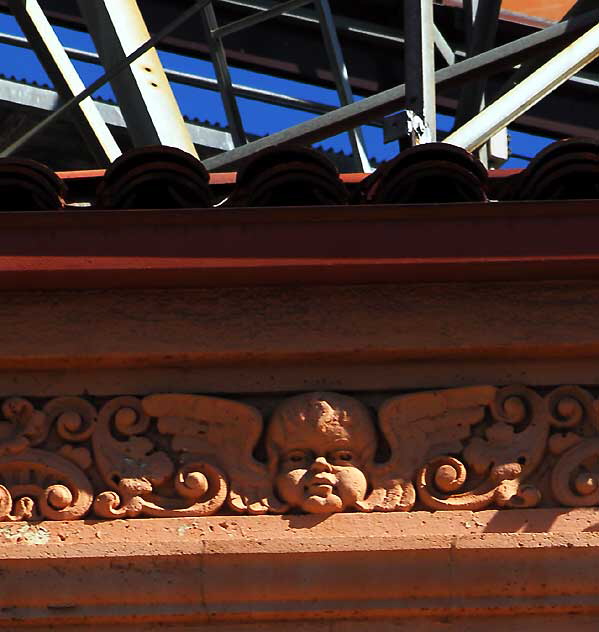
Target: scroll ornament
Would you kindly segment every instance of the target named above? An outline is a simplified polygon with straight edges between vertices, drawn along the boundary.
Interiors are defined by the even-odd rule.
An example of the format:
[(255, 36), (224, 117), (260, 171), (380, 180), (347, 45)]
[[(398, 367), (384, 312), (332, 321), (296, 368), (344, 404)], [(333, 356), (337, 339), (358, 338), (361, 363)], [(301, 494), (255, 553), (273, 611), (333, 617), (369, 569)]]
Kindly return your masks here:
[(575, 386), (563, 386), (544, 393), (522, 386), (504, 387), (480, 386), (399, 395), (384, 400), (377, 414), (353, 396), (324, 392), (303, 394), (283, 399), (266, 423), (259, 409), (236, 400), (197, 395), (158, 394), (140, 398), (128, 396), (115, 397), (98, 406), (82, 397), (58, 397), (40, 405), (16, 396), (2, 402), (0, 424), (0, 521), (195, 516), (238, 513), (247, 514), (365, 512), (559, 506), (574, 507), (599, 505), (599, 405), (588, 391)]

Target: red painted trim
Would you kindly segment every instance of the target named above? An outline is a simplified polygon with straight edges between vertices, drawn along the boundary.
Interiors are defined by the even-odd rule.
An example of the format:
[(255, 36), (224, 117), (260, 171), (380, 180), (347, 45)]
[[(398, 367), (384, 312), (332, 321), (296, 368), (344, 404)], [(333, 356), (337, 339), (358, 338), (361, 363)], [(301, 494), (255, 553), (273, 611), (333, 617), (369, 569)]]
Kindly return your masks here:
[[(95, 170), (65, 171), (56, 173), (60, 178), (67, 181), (83, 179), (99, 179), (103, 177), (105, 173), (105, 169), (99, 169)], [(237, 172), (223, 172), (221, 173), (210, 173), (210, 185), (236, 184)], [(360, 173), (349, 173), (340, 175), (341, 180), (346, 183), (358, 183), (368, 176), (368, 174)]]
[(357, 184), (366, 178), (370, 174), (360, 173), (345, 173), (340, 175), (341, 180), (346, 184)]
[(210, 184), (212, 185), (235, 184), (237, 179), (237, 172), (225, 172), (223, 173), (210, 173)]
[(59, 177), (64, 180), (90, 179), (99, 178), (103, 177), (105, 173), (106, 169), (98, 169), (94, 170), (62, 171), (56, 172)]
[(0, 289), (150, 287), (324, 283), (349, 283), (591, 278), (599, 275), (599, 201), (573, 201), (565, 202), (436, 205), (184, 210), (180, 211), (69, 211), (49, 213), (0, 213)]
[(45, 256), (32, 261), (16, 260), (11, 268), (5, 266), (0, 257), (0, 286), (1, 290), (56, 289), (84, 289), (222, 287), (270, 285), (327, 285), (385, 283), (451, 282), (596, 279), (599, 273), (599, 258), (519, 258), (496, 260), (465, 259), (414, 260), (350, 261), (319, 260), (287, 260), (275, 262), (263, 259), (239, 260), (186, 260), (185, 265), (153, 259), (107, 260), (103, 258), (85, 260), (85, 265), (78, 266), (79, 261), (69, 261), (68, 265)]
[(498, 179), (506, 178), (517, 174), (522, 172), (524, 170), (521, 168), (512, 168), (508, 169), (493, 169), (488, 171), (489, 178)]
[[(63, 171), (56, 174), (62, 179), (67, 181), (71, 180), (86, 179), (98, 179), (104, 177), (105, 169), (99, 169), (95, 170)], [(215, 185), (232, 184), (236, 184), (237, 172), (224, 172), (222, 173), (210, 173), (210, 184)], [(358, 184), (370, 174), (360, 173), (342, 173), (340, 176), (341, 180), (347, 184)], [(508, 177), (523, 170), (517, 168), (515, 169), (499, 169), (489, 171), (489, 177), (496, 178)]]

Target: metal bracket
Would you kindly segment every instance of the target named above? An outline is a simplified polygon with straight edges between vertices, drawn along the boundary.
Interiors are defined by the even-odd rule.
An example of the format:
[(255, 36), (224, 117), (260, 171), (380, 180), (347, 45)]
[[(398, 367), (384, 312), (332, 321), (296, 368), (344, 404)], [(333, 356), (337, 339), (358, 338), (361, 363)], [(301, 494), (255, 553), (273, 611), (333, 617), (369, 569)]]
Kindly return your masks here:
[(410, 110), (404, 110), (383, 119), (384, 143), (398, 141), (401, 150), (418, 145), (432, 142), (430, 129), (421, 116)]
[(433, 0), (404, 0), (404, 18), (405, 50), (404, 71), (406, 90), (406, 101), (407, 109), (412, 111), (423, 120), (430, 131), (430, 137), (432, 141), (436, 140), (436, 97), (434, 55), (435, 43), (435, 35), (433, 19)]

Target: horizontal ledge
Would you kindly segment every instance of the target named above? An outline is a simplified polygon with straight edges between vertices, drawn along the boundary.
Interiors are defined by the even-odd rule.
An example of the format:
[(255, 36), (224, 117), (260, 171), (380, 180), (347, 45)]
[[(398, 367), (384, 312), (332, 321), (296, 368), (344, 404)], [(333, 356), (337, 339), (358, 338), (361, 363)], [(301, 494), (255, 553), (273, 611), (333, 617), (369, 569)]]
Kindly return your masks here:
[(0, 289), (41, 289), (195, 287), (258, 285), (330, 284), (454, 281), (572, 279), (595, 279), (599, 273), (599, 202), (587, 201), (427, 205), (137, 211), (67, 211), (20, 213), (0, 212)]
[[(297, 371), (297, 365), (302, 367), (309, 373), (302, 376), (302, 384), (306, 385), (311, 377), (321, 385), (323, 377), (322, 372), (329, 373), (334, 369), (342, 377), (352, 365), (362, 371), (389, 371), (389, 367), (403, 365), (413, 372), (428, 362), (433, 363), (437, 372), (444, 363), (463, 370), (469, 364), (477, 367), (478, 375), (491, 363), (508, 363), (511, 368), (527, 363), (544, 364), (559, 361), (562, 368), (571, 360), (579, 370), (585, 361), (596, 363), (599, 356), (599, 342), (587, 341), (574, 343), (489, 343), (483, 346), (473, 344), (467, 348), (457, 344), (434, 347), (384, 347), (382, 342), (368, 349), (339, 349), (325, 342), (320, 350), (307, 350), (300, 345), (274, 350), (236, 349), (221, 351), (210, 348), (169, 351), (137, 350), (91, 352), (89, 348), (62, 353), (39, 350), (34, 353), (11, 354), (5, 350), (0, 355), (0, 370), (14, 379), (15, 371), (106, 370), (183, 369), (188, 372), (193, 369), (205, 369), (213, 371), (230, 369), (260, 373), (259, 367), (271, 375), (289, 369)], [(377, 386), (385, 385), (385, 380), (379, 375), (376, 382)], [(272, 376), (268, 383), (272, 388)]]
[(356, 391), (368, 389), (383, 391), (430, 388), (432, 384), (455, 387), (486, 383), (492, 383), (500, 386), (512, 384), (516, 380), (536, 387), (559, 383), (565, 374), (572, 383), (585, 383), (597, 370), (597, 358), (560, 358), (541, 362), (517, 359), (486, 361), (396, 361), (390, 371), (390, 364), (323, 365), (308, 374), (294, 366), (269, 366), (262, 362), (251, 370), (246, 368), (213, 366), (176, 368), (165, 367), (123, 368), (102, 369), (95, 366), (93, 360), (80, 362), (80, 367), (44, 371), (40, 377), (40, 362), (30, 361), (29, 370), (0, 370), (0, 395), (7, 397), (19, 393), (27, 393), (32, 397), (46, 397), (87, 393), (96, 396), (112, 396), (116, 392), (125, 392), (134, 395), (145, 395), (151, 392), (174, 391), (191, 394), (200, 392), (208, 395), (282, 393), (316, 390), (337, 391)]
[(57, 624), (117, 621), (252, 621), (300, 618), (347, 619), (365, 617), (448, 616), (554, 612), (599, 612), (599, 582), (596, 571), (599, 555), (599, 513), (595, 510), (536, 510), (359, 515), (234, 517), (120, 520), (109, 522), (18, 524), (0, 524), (0, 567), (4, 571), (0, 607), (0, 625), (16, 627), (40, 622)]
[[(568, 548), (599, 545), (599, 508), (563, 508), (464, 510), (322, 514), (242, 515), (169, 518), (93, 519), (68, 521), (12, 522), (0, 523), (0, 560), (102, 559), (108, 554), (114, 557), (149, 557), (157, 559), (174, 555), (236, 555), (307, 554), (331, 551), (421, 551), (484, 548), (507, 549), (562, 545), (569, 542)], [(155, 541), (156, 548), (148, 548), (148, 540)]]
[(136, 226), (153, 225), (170, 226), (182, 224), (189, 226), (197, 225), (319, 223), (341, 224), (355, 222), (377, 223), (381, 221), (424, 220), (450, 220), (463, 219), (482, 220), (490, 218), (568, 218), (582, 216), (599, 216), (599, 200), (549, 200), (537, 201), (475, 202), (422, 204), (375, 204), (320, 206), (248, 207), (224, 207), (189, 209), (135, 209), (113, 210), (83, 208), (48, 211), (0, 211), (0, 228), (64, 228), (97, 227), (105, 230), (122, 226)]
[(194, 259), (180, 260), (153, 258), (74, 257), (22, 257), (0, 258), (0, 290), (62, 289), (66, 290), (87, 289), (238, 287), (242, 286), (318, 284), (327, 285), (378, 283), (406, 283), (480, 281), (593, 280), (599, 276), (599, 255), (591, 257), (467, 258), (441, 258), (434, 260), (408, 260), (404, 259), (376, 260), (367, 259), (342, 261), (321, 259), (285, 260), (246, 259), (242, 260)]

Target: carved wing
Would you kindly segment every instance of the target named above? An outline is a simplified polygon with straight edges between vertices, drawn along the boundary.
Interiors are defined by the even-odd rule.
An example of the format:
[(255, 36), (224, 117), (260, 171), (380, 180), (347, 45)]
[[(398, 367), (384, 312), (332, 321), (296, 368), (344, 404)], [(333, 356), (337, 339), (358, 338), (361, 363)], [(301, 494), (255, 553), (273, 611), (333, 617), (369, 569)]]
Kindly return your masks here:
[(373, 490), (370, 495), (359, 507), (364, 511), (409, 511), (415, 503), (416, 495), (413, 482), (418, 469), (431, 459), (442, 454), (459, 453), (463, 448), (462, 441), (470, 436), (471, 427), (483, 420), (486, 406), (492, 404), (498, 389), (488, 386), (480, 386), (427, 392), (394, 397), (384, 402), (379, 410), (380, 427), (390, 446), (391, 454), (389, 462), (372, 467), (371, 479)]
[(182, 462), (204, 460), (223, 469), (229, 484), (228, 504), (233, 510), (255, 514), (284, 511), (284, 506), (275, 497), (272, 481), (266, 466), (257, 461), (252, 454), (263, 429), (262, 414), (256, 409), (243, 403), (214, 397), (176, 394), (159, 394), (146, 397), (143, 401), (143, 407), (146, 413), (158, 419), (158, 429), (161, 434), (172, 435), (172, 449), (181, 455)]

